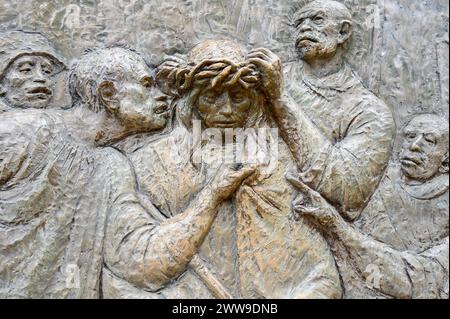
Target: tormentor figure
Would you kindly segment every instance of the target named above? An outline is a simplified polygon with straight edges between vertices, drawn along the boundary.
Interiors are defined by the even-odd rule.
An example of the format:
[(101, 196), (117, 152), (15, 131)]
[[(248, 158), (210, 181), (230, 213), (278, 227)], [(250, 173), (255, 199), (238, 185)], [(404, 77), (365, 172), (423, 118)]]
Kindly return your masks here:
[(45, 37), (38, 33), (17, 31), (8, 31), (0, 35), (2, 41), (0, 45), (0, 112), (13, 108), (28, 109), (26, 108), (44, 109), (50, 106), (58, 92), (56, 87), (57, 75), (66, 69), (64, 60), (49, 41)]

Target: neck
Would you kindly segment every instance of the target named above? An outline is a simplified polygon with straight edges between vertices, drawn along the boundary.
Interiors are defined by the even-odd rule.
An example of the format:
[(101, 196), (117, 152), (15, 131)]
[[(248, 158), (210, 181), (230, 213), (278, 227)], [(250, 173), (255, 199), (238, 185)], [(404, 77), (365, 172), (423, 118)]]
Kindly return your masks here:
[(325, 58), (318, 58), (310, 60), (304, 60), (304, 73), (308, 76), (313, 76), (319, 78), (323, 78), (338, 72), (343, 68), (345, 63), (343, 51), (339, 49), (334, 56)]
[(424, 184), (424, 182), (420, 180), (410, 178), (410, 177), (403, 175), (402, 179), (404, 183), (405, 184), (411, 186), (416, 186)]
[(66, 122), (72, 124), (67, 126), (74, 129), (74, 134), (79, 138), (88, 144), (93, 147), (104, 146), (110, 145), (125, 137), (128, 133), (126, 131), (117, 119), (103, 111), (98, 114), (83, 106), (80, 106), (66, 113)]
[(421, 180), (412, 178), (402, 174), (402, 180), (404, 184), (411, 186), (418, 186), (422, 185), (427, 184), (433, 181), (437, 178), (441, 176), (443, 174), (438, 173), (437, 174), (430, 178), (426, 180)]

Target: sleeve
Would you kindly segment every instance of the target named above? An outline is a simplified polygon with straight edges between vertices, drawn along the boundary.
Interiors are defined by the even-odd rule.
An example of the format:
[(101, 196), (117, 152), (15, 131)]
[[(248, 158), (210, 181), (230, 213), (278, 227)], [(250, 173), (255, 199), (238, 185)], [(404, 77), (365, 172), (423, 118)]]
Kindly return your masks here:
[(20, 179), (18, 175), (21, 171), (24, 178), (31, 174), (30, 170), (37, 171), (46, 161), (49, 151), (49, 145), (52, 138), (49, 125), (44, 117), (36, 117), (32, 114), (16, 113), (7, 113), (0, 115), (0, 189), (4, 187), (10, 187), (16, 177)]
[(170, 251), (167, 247), (168, 242), (173, 238), (173, 234), (177, 233), (175, 229), (161, 227), (161, 220), (159, 220), (156, 208), (149, 203), (145, 209), (138, 195), (134, 174), (128, 162), (124, 159), (120, 159), (121, 165), (117, 165), (115, 175), (122, 177), (116, 180), (113, 186), (113, 198), (109, 215), (107, 221), (105, 244), (105, 262), (107, 267), (116, 275), (139, 287), (151, 291), (158, 291), (178, 273), (182, 271), (175, 261)]
[(154, 292), (159, 290), (186, 271), (189, 264), (198, 251), (198, 249), (207, 233), (208, 225), (212, 222), (207, 218), (202, 217), (205, 211), (212, 211), (213, 209), (208, 201), (201, 201), (197, 206), (195, 203), (182, 214), (166, 219), (148, 200), (144, 203), (137, 191), (136, 179), (130, 163), (124, 159), (113, 172), (118, 177), (114, 191), (111, 210), (107, 223), (105, 245), (105, 262), (107, 267), (117, 276), (128, 281), (135, 286)]
[(376, 189), (390, 158), (395, 125), (390, 110), (380, 101), (375, 101), (372, 97), (372, 103), (362, 102), (349, 113), (354, 115), (348, 121), (348, 125), (344, 130), (342, 139), (334, 144), (327, 141), (315, 149), (309, 165), (304, 166), (301, 175), (302, 180), (311, 187), (318, 191), (341, 211), (346, 213), (348, 219), (352, 220), (358, 217), (359, 212)]
[(406, 270), (411, 281), (413, 294), (413, 299), (434, 299), (443, 298), (447, 299), (449, 295), (449, 240), (448, 236), (444, 242), (419, 255), (406, 252), (402, 254), (406, 265)]

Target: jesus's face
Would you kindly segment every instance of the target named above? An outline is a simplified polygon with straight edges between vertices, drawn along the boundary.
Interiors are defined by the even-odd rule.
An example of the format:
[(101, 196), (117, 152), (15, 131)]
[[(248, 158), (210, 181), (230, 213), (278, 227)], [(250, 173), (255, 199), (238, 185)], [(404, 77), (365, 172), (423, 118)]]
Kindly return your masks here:
[(207, 128), (232, 129), (245, 127), (247, 120), (252, 114), (252, 98), (251, 91), (245, 89), (239, 85), (236, 86), (216, 89), (208, 88), (202, 91), (199, 95), (197, 100), (195, 109), (198, 113), (203, 124)]

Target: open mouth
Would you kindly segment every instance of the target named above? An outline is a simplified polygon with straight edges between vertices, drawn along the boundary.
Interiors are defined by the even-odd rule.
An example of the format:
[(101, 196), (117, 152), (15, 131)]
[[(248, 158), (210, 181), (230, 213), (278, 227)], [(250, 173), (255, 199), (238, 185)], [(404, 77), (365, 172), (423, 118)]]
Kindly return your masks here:
[(45, 100), (52, 96), (52, 91), (46, 87), (36, 87), (38, 88), (34, 88), (27, 91), (27, 95), (31, 96), (34, 98)]

